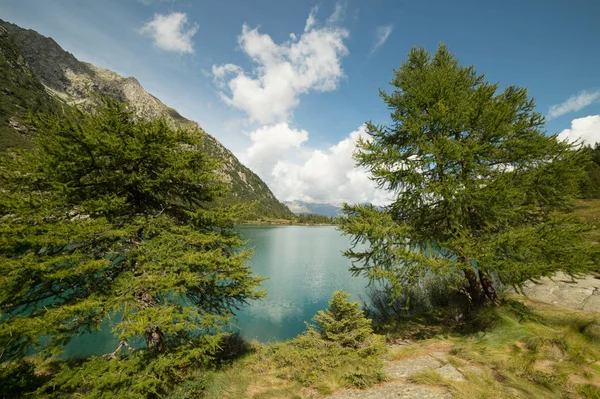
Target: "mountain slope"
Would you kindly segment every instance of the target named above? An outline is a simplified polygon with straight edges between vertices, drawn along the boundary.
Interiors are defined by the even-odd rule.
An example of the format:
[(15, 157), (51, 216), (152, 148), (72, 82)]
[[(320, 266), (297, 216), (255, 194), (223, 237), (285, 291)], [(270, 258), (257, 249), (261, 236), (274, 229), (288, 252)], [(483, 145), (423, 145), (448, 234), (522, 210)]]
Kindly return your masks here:
[[(34, 31), (25, 29), (0, 19), (0, 26), (8, 32), (20, 50), (32, 72), (48, 91), (66, 104), (73, 105), (86, 109), (94, 103), (98, 95), (111, 97), (130, 104), (139, 118), (150, 119), (162, 117), (174, 126), (203, 130), (196, 122), (186, 119), (175, 110), (163, 104), (160, 100), (144, 90), (140, 83), (133, 77), (123, 77), (107, 69), (97, 67), (91, 64), (79, 61), (70, 53), (65, 51), (51, 38), (45, 37)], [(293, 215), (288, 208), (276, 199), (268, 187), (258, 176), (245, 166), (226, 148), (216, 139), (208, 134), (204, 134), (203, 149), (212, 156), (219, 158), (223, 162), (221, 171), (224, 177), (231, 185), (232, 189), (226, 201), (228, 203), (240, 203), (257, 202), (256, 217), (291, 218)], [(47, 94), (40, 91), (38, 86), (37, 91), (41, 97)]]
[(336, 217), (341, 215), (341, 208), (337, 206), (331, 204), (325, 203), (315, 203), (297, 200), (292, 201), (287, 201), (283, 203), (295, 214), (312, 214), (325, 216), (330, 217)]
[(0, 151), (12, 147), (27, 147), (29, 143), (29, 137), (32, 132), (28, 125), (29, 113), (52, 113), (57, 111), (60, 106), (59, 102), (52, 98), (32, 72), (25, 58), (6, 30), (0, 26)]

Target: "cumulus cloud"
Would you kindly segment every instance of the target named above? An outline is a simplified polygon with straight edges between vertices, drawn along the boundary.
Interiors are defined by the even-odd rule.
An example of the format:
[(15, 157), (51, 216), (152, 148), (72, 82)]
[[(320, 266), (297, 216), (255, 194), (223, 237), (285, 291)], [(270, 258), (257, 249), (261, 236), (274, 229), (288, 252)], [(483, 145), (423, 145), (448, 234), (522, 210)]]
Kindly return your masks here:
[(198, 27), (195, 23), (193, 26), (187, 26), (187, 14), (180, 12), (174, 12), (169, 14), (155, 14), (154, 18), (143, 26), (140, 30), (141, 33), (152, 37), (155, 46), (163, 50), (180, 53), (194, 53), (192, 37), (198, 32)]
[(578, 111), (595, 102), (600, 99), (600, 89), (592, 92), (582, 91), (577, 94), (570, 97), (564, 102), (560, 104), (556, 104), (551, 106), (547, 115), (548, 119), (554, 119), (566, 114), (572, 112)]
[(600, 143), (600, 115), (593, 115), (575, 119), (571, 122), (571, 129), (565, 129), (558, 135), (557, 140), (573, 142), (580, 140), (587, 144), (593, 145), (596, 143)]
[(312, 91), (334, 91), (344, 75), (341, 65), (341, 59), (349, 53), (344, 41), (348, 36), (348, 32), (336, 24), (342, 11), (337, 8), (325, 24), (320, 24), (316, 18), (317, 8), (313, 8), (307, 19), (304, 31), (300, 35), (290, 34), (290, 40), (276, 44), (268, 34), (262, 34), (258, 28), (251, 29), (248, 25), (243, 25), (241, 34), (238, 38), (238, 43), (241, 49), (256, 65), (251, 71), (244, 71), (241, 67), (231, 64), (213, 65), (212, 71), (215, 80), (222, 89), (221, 96), (226, 103), (247, 113), (251, 120), (263, 124), (268, 124), (288, 121), (292, 111), (298, 104), (300, 95)]
[(241, 157), (249, 167), (256, 171), (280, 200), (301, 200), (339, 204), (343, 202), (356, 203), (369, 202), (380, 205), (389, 203), (388, 193), (377, 189), (375, 183), (369, 179), (369, 174), (364, 168), (356, 168), (352, 155), (359, 137), (367, 138), (364, 125), (350, 134), (347, 138), (326, 149), (312, 149), (307, 146), (308, 133), (290, 128), (287, 124), (278, 124), (276, 135), (273, 128), (261, 128), (250, 134), (252, 145)]
[(373, 54), (385, 43), (392, 32), (393, 30), (393, 25), (388, 25), (384, 26), (380, 26), (376, 29), (375, 34), (375, 39), (371, 52), (371, 54)]
[(147, 6), (156, 3), (161, 3), (170, 2), (174, 3), (176, 1), (174, 0), (138, 0), (138, 2), (142, 4)]
[(243, 159), (247, 165), (251, 165), (252, 169), (261, 176), (269, 176), (276, 165), (283, 155), (289, 155), (290, 150), (298, 150), (305, 141), (309, 139), (307, 130), (300, 130), (292, 128), (286, 123), (278, 123), (280, 124), (264, 126), (256, 130), (249, 134), (252, 144), (244, 153)]

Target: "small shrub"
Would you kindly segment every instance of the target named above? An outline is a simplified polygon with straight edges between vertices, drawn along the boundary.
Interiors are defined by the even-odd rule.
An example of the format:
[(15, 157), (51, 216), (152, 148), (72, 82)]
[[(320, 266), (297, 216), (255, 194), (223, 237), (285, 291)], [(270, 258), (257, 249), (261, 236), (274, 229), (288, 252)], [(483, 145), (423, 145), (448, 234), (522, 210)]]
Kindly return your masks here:
[(590, 384), (581, 384), (583, 385), (578, 385), (576, 389), (577, 389), (578, 394), (587, 399), (600, 399), (600, 387)]
[(386, 350), (384, 338), (373, 333), (370, 321), (359, 308), (359, 303), (348, 303), (348, 294), (341, 291), (336, 291), (328, 309), (319, 312), (313, 320), (315, 325), (310, 325), (307, 331), (293, 340), (268, 346), (265, 351), (257, 356), (253, 366), (262, 370), (267, 363), (272, 366), (277, 377), (296, 381), (305, 386), (319, 387), (321, 382), (333, 379), (341, 386), (352, 386), (364, 388), (382, 381), (384, 377), (382, 357)]
[(600, 323), (597, 323), (593, 322), (588, 324), (583, 328), (583, 329), (582, 333), (591, 340), (597, 343), (600, 343)]
[(360, 348), (364, 346), (365, 341), (373, 335), (373, 330), (371, 326), (371, 321), (365, 317), (364, 312), (360, 310), (358, 302), (352, 303), (348, 301), (349, 294), (339, 290), (334, 293), (328, 309), (320, 311), (313, 319), (315, 325), (311, 327), (321, 334), (322, 338), (336, 342), (345, 347), (356, 348)]
[(400, 296), (395, 296), (388, 286), (384, 286), (377, 288), (373, 287), (368, 294), (368, 301), (365, 306), (368, 317), (372, 318), (376, 326), (381, 326), (393, 321), (422, 314), (435, 312), (442, 313), (456, 325), (465, 324), (470, 315), (471, 305), (468, 297), (463, 289), (464, 281), (458, 277), (442, 277), (431, 275), (423, 280), (420, 284), (405, 288)]
[(215, 365), (218, 367), (231, 363), (236, 359), (248, 354), (253, 351), (252, 345), (241, 336), (239, 332), (224, 335), (221, 341), (220, 348), (215, 355)]
[(34, 391), (44, 383), (46, 378), (43, 375), (35, 374), (35, 367), (33, 363), (26, 361), (19, 361), (17, 362), (8, 362), (0, 364), (0, 398), (13, 398), (22, 397), (26, 394)]

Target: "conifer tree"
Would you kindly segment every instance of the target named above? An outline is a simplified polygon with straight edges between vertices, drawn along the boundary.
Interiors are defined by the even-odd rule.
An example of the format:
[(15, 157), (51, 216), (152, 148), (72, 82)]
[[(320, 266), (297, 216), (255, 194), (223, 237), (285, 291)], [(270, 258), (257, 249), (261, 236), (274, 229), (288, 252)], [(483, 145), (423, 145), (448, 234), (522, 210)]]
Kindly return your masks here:
[(359, 141), (355, 157), (358, 165), (366, 167), (379, 187), (390, 191), (394, 201), (382, 211), (369, 206), (344, 206), (346, 218), (341, 218), (341, 231), (353, 236), (355, 247), (345, 252), (353, 261), (354, 274), (364, 273), (373, 279), (385, 279), (398, 296), (404, 287), (415, 286), (428, 274), (462, 276), (474, 304), (499, 301), (493, 282), (519, 286), (529, 279), (550, 275), (559, 270), (575, 273), (589, 266), (588, 250), (579, 238), (583, 228), (573, 216), (566, 214), (578, 189), (584, 165), (581, 152), (574, 146), (543, 134), (544, 117), (536, 111), (534, 102), (523, 88), (510, 86), (501, 91), (498, 84), (489, 83), (470, 66), (462, 66), (443, 44), (433, 56), (421, 48), (414, 48), (394, 74), (391, 93), (379, 92), (391, 113), (391, 123), (385, 126), (367, 122), (368, 139)]
[(362, 346), (365, 341), (373, 335), (373, 331), (370, 320), (366, 318), (363, 311), (359, 309), (359, 302), (348, 302), (349, 295), (343, 291), (339, 290), (335, 291), (327, 309), (319, 311), (317, 315), (313, 318), (316, 330), (320, 333), (323, 338), (336, 342), (345, 347), (358, 348)]
[(137, 121), (124, 105), (107, 99), (92, 113), (40, 122), (34, 150), (17, 152), (4, 156), (0, 162), (0, 344), (1, 360), (21, 356), (33, 346), (43, 344), (46, 351), (58, 352), (73, 335), (97, 329), (103, 319), (111, 318), (114, 331), (125, 345), (133, 337), (144, 338), (150, 352), (159, 353), (193, 341), (195, 359), (210, 354), (218, 347), (223, 327), (239, 304), (264, 295), (257, 288), (261, 282), (244, 262), (250, 253), (240, 249), (241, 239), (231, 231), (236, 210), (211, 206), (212, 201), (225, 193), (225, 185), (215, 171), (217, 164), (198, 149), (202, 133), (171, 128), (165, 120)]

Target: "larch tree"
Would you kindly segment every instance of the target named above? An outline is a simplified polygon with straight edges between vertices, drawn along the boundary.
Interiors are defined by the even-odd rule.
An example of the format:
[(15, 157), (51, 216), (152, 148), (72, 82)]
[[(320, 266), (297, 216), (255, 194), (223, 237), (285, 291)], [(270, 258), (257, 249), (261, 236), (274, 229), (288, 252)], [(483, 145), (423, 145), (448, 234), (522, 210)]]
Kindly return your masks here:
[(113, 331), (125, 345), (133, 337), (144, 339), (149, 352), (160, 353), (186, 345), (191, 348), (190, 357), (200, 359), (210, 357), (219, 346), (232, 311), (241, 304), (264, 295), (258, 288), (262, 279), (253, 275), (245, 260), (251, 254), (241, 248), (242, 241), (232, 230), (236, 209), (217, 207), (211, 203), (226, 192), (226, 186), (216, 171), (217, 163), (198, 149), (202, 132), (171, 128), (164, 120), (138, 121), (125, 105), (106, 99), (89, 115), (84, 113), (39, 122), (33, 149), (4, 155), (0, 162), (0, 361), (21, 357), (34, 346), (48, 353), (57, 353), (74, 335), (98, 329), (103, 319), (111, 318)]
[(421, 48), (414, 48), (394, 74), (391, 93), (379, 92), (391, 112), (391, 123), (387, 125), (366, 124), (368, 138), (359, 141), (355, 155), (358, 165), (366, 168), (380, 188), (390, 191), (393, 201), (383, 209), (362, 205), (344, 207), (346, 218), (341, 219), (341, 231), (353, 237), (355, 246), (345, 253), (353, 262), (352, 272), (386, 281), (397, 296), (404, 287), (416, 286), (429, 274), (461, 277), (473, 303), (500, 302), (494, 283), (520, 286), (527, 280), (551, 275), (560, 269), (572, 274), (585, 270), (590, 264), (589, 251), (579, 234), (584, 228), (575, 217), (567, 213), (577, 193), (585, 164), (579, 148), (546, 135), (543, 130), (544, 119), (524, 88), (510, 86), (500, 91), (499, 86), (488, 82), (470, 66), (462, 66), (443, 44), (433, 55)]

